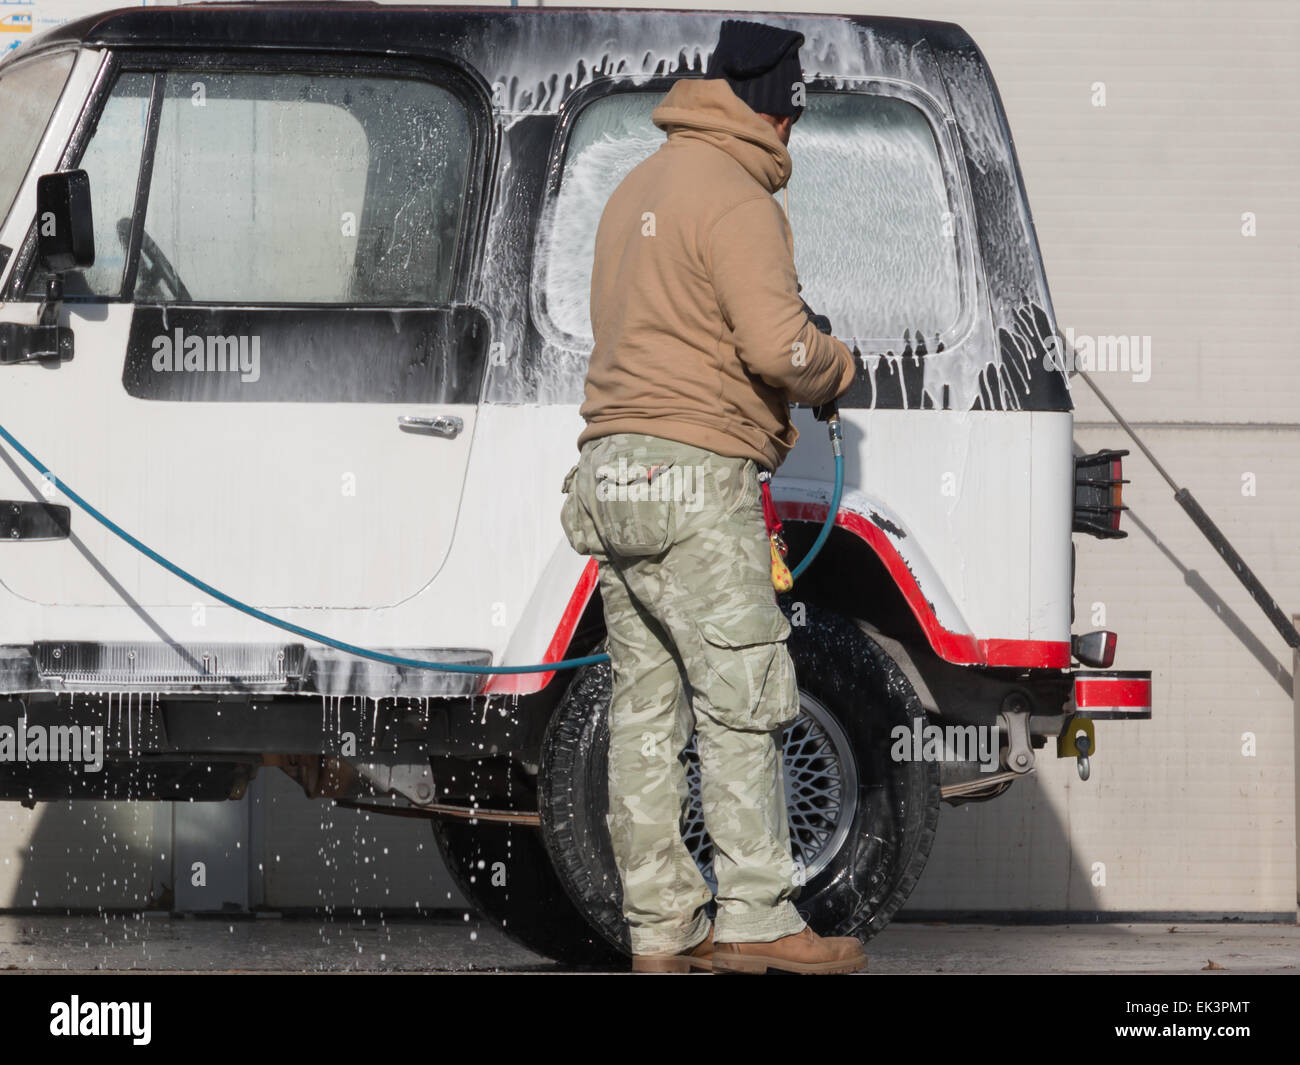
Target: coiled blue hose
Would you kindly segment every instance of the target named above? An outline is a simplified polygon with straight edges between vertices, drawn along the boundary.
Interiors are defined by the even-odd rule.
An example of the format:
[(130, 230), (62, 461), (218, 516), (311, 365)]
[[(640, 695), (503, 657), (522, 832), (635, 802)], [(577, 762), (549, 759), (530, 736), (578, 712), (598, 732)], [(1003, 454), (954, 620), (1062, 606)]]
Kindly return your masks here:
[[(520, 666), (483, 666), (455, 663), (440, 663), (392, 655), (350, 644), (269, 614), (230, 596), (201, 580), (163, 556), (120, 527), (58, 478), (1, 424), (0, 436), (69, 499), (95, 520), (147, 557), (188, 583), (221, 602), (250, 616), (276, 627), (352, 655), (399, 666), (443, 672), (486, 675), (538, 673), (572, 669), (607, 661), (610, 657), (603, 653), (554, 662)], [(830, 431), (835, 460), (835, 485), (832, 503), (825, 522), (812, 548), (791, 574), (796, 578), (806, 569), (826, 541), (834, 524), (842, 492), (844, 473), (838, 417), (831, 417)]]

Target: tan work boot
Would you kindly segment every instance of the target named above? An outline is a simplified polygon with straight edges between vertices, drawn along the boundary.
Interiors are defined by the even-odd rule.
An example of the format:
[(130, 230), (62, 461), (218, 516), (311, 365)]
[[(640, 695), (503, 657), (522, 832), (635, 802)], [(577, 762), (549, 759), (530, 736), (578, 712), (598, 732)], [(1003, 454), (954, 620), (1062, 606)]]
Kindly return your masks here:
[(692, 968), (707, 972), (712, 970), (712, 959), (714, 952), (713, 930), (711, 927), (705, 939), (694, 948), (675, 954), (634, 955), (632, 966), (633, 972), (648, 973), (688, 973)]
[(832, 974), (856, 972), (867, 968), (867, 959), (861, 943), (854, 937), (822, 938), (807, 926), (798, 933), (767, 942), (720, 943), (715, 946), (713, 957), (713, 972), (764, 974), (769, 968), (791, 973), (808, 974)]

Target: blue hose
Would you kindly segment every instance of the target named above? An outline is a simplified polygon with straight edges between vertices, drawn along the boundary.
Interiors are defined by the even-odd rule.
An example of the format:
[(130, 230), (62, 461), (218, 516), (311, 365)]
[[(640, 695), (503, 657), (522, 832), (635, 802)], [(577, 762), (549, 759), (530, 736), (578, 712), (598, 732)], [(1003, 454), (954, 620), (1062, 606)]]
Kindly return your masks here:
[(844, 486), (844, 462), (842, 450), (842, 430), (838, 413), (834, 413), (827, 422), (833, 454), (835, 471), (833, 495), (827, 516), (812, 546), (792, 572), (792, 578), (796, 579), (805, 571), (821, 550), (829, 537), (837, 516)]
[[(571, 669), (608, 661), (608, 654), (597, 654), (554, 662), (522, 666), (482, 666), (452, 663), (440, 663), (391, 655), (357, 646), (325, 635), (268, 614), (214, 588), (161, 555), (120, 527), (58, 478), (1, 424), (0, 436), (69, 499), (99, 523), (150, 559), (188, 583), (221, 602), (250, 616), (276, 627), (352, 655), (394, 665), (442, 672), (485, 675), (538, 673)], [(820, 533), (812, 548), (792, 574), (795, 578), (806, 569), (828, 537), (835, 520), (842, 491), (844, 471), (839, 436), (838, 418), (830, 421), (832, 444), (835, 455), (835, 486), (832, 504)]]

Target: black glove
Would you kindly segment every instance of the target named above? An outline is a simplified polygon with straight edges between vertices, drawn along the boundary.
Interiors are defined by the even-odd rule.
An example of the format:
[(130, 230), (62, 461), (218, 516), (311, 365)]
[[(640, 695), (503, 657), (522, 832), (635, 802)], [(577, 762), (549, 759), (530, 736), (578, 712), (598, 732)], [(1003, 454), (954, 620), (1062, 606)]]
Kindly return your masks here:
[(827, 403), (813, 407), (813, 414), (815, 419), (820, 422), (827, 422), (838, 410), (836, 401), (833, 400)]
[(829, 335), (832, 331), (832, 326), (828, 317), (814, 312), (810, 306), (801, 298), (801, 304), (808, 320), (821, 332)]

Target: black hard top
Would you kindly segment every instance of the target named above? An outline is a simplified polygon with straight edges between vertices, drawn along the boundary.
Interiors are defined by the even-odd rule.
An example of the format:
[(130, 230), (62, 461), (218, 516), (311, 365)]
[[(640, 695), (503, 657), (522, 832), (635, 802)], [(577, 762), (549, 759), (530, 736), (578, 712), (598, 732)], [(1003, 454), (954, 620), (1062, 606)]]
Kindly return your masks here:
[(855, 24), (868, 32), (904, 45), (923, 41), (937, 51), (972, 48), (970, 37), (958, 25), (944, 22), (876, 16), (648, 9), (482, 6), (400, 6), (361, 2), (317, 3), (201, 3), (174, 7), (122, 8), (74, 20), (32, 39), (21, 54), (72, 43), (120, 48), (170, 46), (197, 49), (241, 47), (304, 47), (412, 54), (442, 51), (439, 40), (481, 37), (490, 26), (499, 44), (501, 32), (523, 38), (545, 28), (548, 32), (566, 26), (575, 48), (604, 43), (636, 44), (636, 35), (656, 20), (691, 29), (694, 38), (705, 28), (714, 35), (721, 18), (737, 18), (805, 28), (821, 20)]

